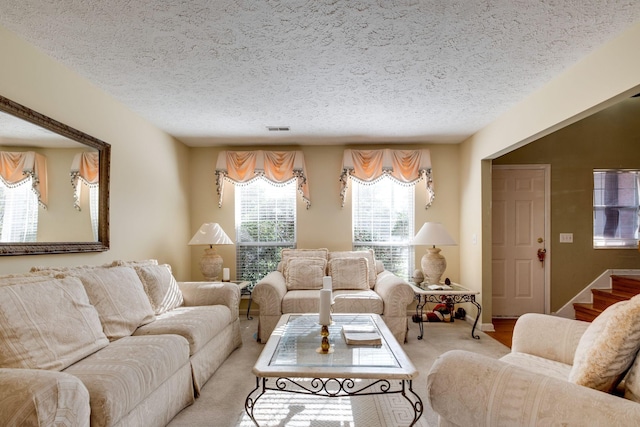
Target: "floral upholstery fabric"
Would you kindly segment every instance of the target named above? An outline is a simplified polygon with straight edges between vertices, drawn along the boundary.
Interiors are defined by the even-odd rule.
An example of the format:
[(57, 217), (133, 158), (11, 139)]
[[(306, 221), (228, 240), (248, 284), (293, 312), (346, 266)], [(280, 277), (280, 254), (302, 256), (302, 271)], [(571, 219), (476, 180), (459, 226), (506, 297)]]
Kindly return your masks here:
[(89, 301), (97, 310), (105, 333), (110, 341), (131, 335), (136, 328), (154, 320), (155, 315), (138, 275), (132, 267), (113, 267), (111, 268), (96, 268), (76, 273), (82, 282), (89, 297)]
[(640, 294), (628, 300), (616, 303), (610, 306), (597, 317), (586, 330), (581, 339), (576, 350), (573, 366), (569, 377), (569, 381), (588, 387), (607, 392), (612, 391), (618, 384), (627, 370), (632, 364), (640, 348)]
[(317, 258), (321, 258), (328, 259), (328, 255), (329, 251), (325, 248), (313, 249), (292, 249), (286, 248), (281, 250), (281, 261), (278, 266), (278, 271), (284, 274), (284, 269), (287, 264), (288, 259), (294, 257)]
[(166, 264), (162, 265), (135, 266), (134, 268), (142, 283), (155, 314), (159, 315), (182, 305), (183, 303), (183, 297), (176, 280), (172, 274), (170, 266)]
[(345, 289), (358, 290), (365, 290), (369, 289), (369, 271), (367, 258), (362, 257), (352, 258), (334, 258), (329, 261), (328, 268), (328, 272), (332, 279), (332, 286), (333, 290), (341, 290)]
[(366, 290), (338, 290), (333, 292), (333, 303), (332, 310), (336, 313), (366, 313), (383, 314), (384, 302), (380, 295), (372, 290), (368, 289)]
[(0, 425), (5, 426), (88, 426), (90, 418), (89, 394), (83, 383), (76, 377), (66, 373), (37, 369), (0, 369), (0, 382), (3, 386), (0, 391)]
[[(185, 338), (174, 335), (161, 335), (155, 336), (125, 337), (111, 343), (103, 349), (67, 368), (65, 372), (74, 375), (82, 381), (87, 388), (91, 397), (91, 426), (95, 427), (115, 425), (156, 389), (175, 374), (180, 372), (186, 384), (192, 387), (189, 360), (189, 347)], [(176, 391), (176, 400), (184, 399), (185, 388)], [(191, 401), (193, 397), (192, 391), (188, 389)]]
[(292, 290), (315, 289), (322, 289), (323, 285), (323, 278), (326, 274), (326, 269), (327, 263), (326, 258), (314, 257), (291, 257), (287, 259), (284, 269), (284, 275), (287, 289)]
[(0, 353), (0, 367), (15, 368), (61, 370), (107, 345), (108, 341), (102, 330), (98, 313), (91, 304), (81, 282), (76, 278), (57, 279), (48, 278), (45, 282), (37, 278), (35, 282), (23, 282), (19, 284), (0, 286), (0, 339), (2, 346)]
[(189, 354), (193, 355), (218, 334), (228, 325), (232, 323), (234, 319), (231, 312), (228, 307), (220, 305), (215, 306), (181, 307), (175, 309), (168, 313), (158, 316), (155, 321), (140, 327), (134, 332), (133, 336), (174, 334), (186, 338), (189, 344)]
[(369, 287), (372, 289), (376, 286), (377, 272), (376, 262), (373, 250), (367, 250), (365, 251), (336, 251), (330, 252), (328, 256), (329, 262), (334, 259), (339, 258), (358, 258), (362, 257), (367, 259), (368, 267)]

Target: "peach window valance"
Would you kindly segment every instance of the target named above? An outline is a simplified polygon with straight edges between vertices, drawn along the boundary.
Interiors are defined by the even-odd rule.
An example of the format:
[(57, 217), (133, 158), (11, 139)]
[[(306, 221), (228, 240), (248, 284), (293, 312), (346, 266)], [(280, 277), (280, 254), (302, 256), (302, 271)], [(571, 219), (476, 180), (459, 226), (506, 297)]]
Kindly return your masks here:
[(80, 184), (81, 181), (91, 188), (95, 188), (99, 186), (99, 153), (97, 152), (84, 152), (76, 154), (72, 162), (70, 173), (74, 196), (74, 207), (79, 211), (81, 210), (80, 203), (81, 190), (82, 186)]
[(413, 150), (399, 150), (389, 149), (367, 150), (359, 150), (345, 149), (343, 156), (343, 165), (340, 179), (341, 183), (341, 191), (340, 195), (343, 208), (349, 178), (355, 179), (363, 183), (374, 183), (384, 177), (389, 177), (403, 185), (414, 185), (421, 180), (425, 181), (427, 193), (427, 209), (432, 205), (435, 196), (432, 177), (430, 154), (429, 149)]
[(297, 179), (297, 188), (308, 208), (310, 207), (310, 200), (306, 169), (302, 151), (269, 151), (258, 150), (254, 151), (221, 151), (218, 156), (216, 168), (216, 182), (220, 208), (222, 206), (224, 181), (227, 180), (235, 184), (248, 183), (257, 178), (262, 177), (275, 184), (283, 184)]
[(16, 187), (23, 184), (30, 179), (33, 191), (37, 196), (39, 205), (45, 209), (47, 208), (48, 200), (47, 169), (46, 157), (38, 153), (32, 151), (24, 152), (10, 152), (0, 151), (0, 177), (8, 188)]

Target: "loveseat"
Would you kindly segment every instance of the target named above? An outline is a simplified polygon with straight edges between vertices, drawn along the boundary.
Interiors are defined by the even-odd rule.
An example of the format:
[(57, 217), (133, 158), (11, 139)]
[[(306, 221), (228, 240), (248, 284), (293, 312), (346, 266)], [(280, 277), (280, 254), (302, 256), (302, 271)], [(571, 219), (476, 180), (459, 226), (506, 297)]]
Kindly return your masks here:
[(520, 317), (515, 326), (511, 352), (500, 359), (495, 359), (465, 351), (456, 350), (445, 353), (436, 360), (427, 377), (428, 403), (439, 416), (439, 427), (508, 426), (640, 426), (640, 359), (637, 352), (640, 347), (640, 296), (630, 300), (617, 303), (609, 307), (591, 323), (541, 314), (527, 314)]
[(376, 261), (373, 250), (361, 251), (330, 251), (325, 248), (318, 249), (283, 249), (277, 270), (269, 273), (257, 283), (253, 291), (253, 299), (259, 306), (258, 340), (266, 343), (282, 314), (297, 313), (317, 313), (319, 309), (320, 290), (323, 286), (323, 277), (331, 276), (333, 301), (332, 311), (336, 313), (372, 313), (381, 315), (386, 324), (400, 343), (405, 342), (408, 327), (407, 306), (414, 300), (414, 294), (409, 284), (400, 277), (385, 269), (381, 262)]
[(34, 267), (29, 274), (0, 276), (0, 426), (38, 425), (97, 426), (164, 426), (182, 409), (194, 402), (204, 384), (232, 351), (241, 345), (238, 309), (241, 291), (232, 283), (176, 282), (168, 265), (160, 265), (154, 260), (137, 262), (115, 262), (107, 265), (64, 268)]

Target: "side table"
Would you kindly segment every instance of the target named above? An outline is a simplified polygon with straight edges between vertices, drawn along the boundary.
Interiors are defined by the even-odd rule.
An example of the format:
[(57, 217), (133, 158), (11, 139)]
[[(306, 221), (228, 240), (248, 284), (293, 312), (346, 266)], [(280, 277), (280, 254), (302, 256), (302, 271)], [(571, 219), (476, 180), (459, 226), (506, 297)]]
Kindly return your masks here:
[(248, 306), (246, 316), (248, 320), (252, 320), (254, 318), (250, 315), (250, 311), (252, 300), (252, 292), (255, 285), (249, 281), (240, 281), (234, 280), (229, 282), (235, 284), (240, 288), (241, 296), (248, 295)]
[[(409, 283), (414, 293), (417, 301), (416, 312), (418, 319), (420, 334), (417, 338), (421, 340), (424, 334), (423, 323), (423, 311), (424, 307), (428, 302), (435, 303), (444, 303), (454, 305), (460, 303), (468, 302), (474, 305), (477, 309), (477, 314), (472, 328), (471, 335), (474, 339), (480, 339), (480, 336), (475, 334), (475, 330), (481, 313), (481, 305), (475, 300), (475, 296), (479, 294), (479, 291), (472, 291), (458, 284), (451, 283), (450, 289), (441, 289), (433, 290), (426, 287), (417, 286), (415, 283)], [(451, 314), (453, 319), (453, 312)]]

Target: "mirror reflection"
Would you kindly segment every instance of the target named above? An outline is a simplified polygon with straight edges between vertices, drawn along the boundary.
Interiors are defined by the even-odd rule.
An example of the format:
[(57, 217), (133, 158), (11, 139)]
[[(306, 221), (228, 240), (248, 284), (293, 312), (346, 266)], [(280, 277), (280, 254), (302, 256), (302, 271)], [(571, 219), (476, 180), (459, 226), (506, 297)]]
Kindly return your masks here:
[(108, 250), (108, 169), (109, 145), (26, 108), (0, 97), (0, 124), (0, 254), (51, 253)]

